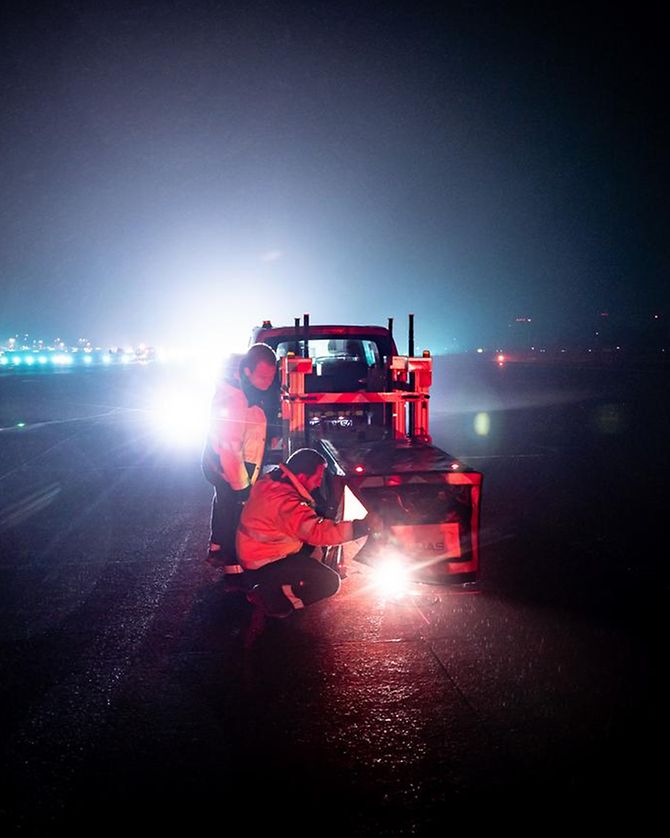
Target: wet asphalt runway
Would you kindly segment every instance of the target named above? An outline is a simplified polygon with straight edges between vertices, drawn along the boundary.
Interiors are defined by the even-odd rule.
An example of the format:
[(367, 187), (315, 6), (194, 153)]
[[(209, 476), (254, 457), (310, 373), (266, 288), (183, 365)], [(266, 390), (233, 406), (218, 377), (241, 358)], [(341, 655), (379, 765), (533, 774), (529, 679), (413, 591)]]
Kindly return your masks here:
[(665, 780), (654, 764), (667, 748), (665, 672), (668, 577), (665, 541), (667, 448), (667, 368), (621, 364), (498, 368), (479, 359), (437, 361), (431, 425), (436, 444), (484, 472), (482, 578), (477, 591), (418, 586), (411, 597), (387, 602), (370, 587), (367, 573), (355, 569), (336, 597), (288, 620), (254, 626), (245, 600), (223, 594), (219, 579), (203, 565), (211, 492), (199, 473), (197, 447), (179, 449), (157, 439), (155, 398), (175, 375), (157, 367), (0, 377), (0, 672), (2, 761), (0, 823), (10, 830), (48, 835), (65, 825), (75, 834), (123, 828), (196, 827), (242, 814), (251, 829), (311, 833), (325, 823), (354, 835), (442, 834), (458, 813), (522, 819), (541, 803), (553, 817), (583, 804), (600, 825), (634, 812), (638, 828), (662, 806)]

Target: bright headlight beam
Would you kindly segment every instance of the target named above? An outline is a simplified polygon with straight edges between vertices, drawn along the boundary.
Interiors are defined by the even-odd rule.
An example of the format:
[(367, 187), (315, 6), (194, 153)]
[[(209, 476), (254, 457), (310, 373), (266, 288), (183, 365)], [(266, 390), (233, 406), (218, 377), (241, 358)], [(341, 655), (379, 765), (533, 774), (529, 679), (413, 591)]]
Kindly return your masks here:
[(191, 393), (189, 398), (185, 398), (183, 393), (167, 391), (156, 400), (156, 406), (151, 413), (156, 430), (165, 443), (182, 448), (202, 446), (207, 430), (209, 418), (209, 406), (206, 400), (200, 397), (195, 393)]

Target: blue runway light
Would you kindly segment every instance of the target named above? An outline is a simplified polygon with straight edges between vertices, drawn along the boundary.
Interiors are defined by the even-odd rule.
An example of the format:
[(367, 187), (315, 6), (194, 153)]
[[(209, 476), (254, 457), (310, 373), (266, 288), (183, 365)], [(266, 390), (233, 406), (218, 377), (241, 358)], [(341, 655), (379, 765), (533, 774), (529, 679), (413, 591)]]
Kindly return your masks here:
[(43, 369), (69, 367), (79, 368), (83, 365), (89, 367), (109, 366), (117, 364), (129, 365), (137, 363), (148, 364), (157, 359), (152, 347), (145, 347), (143, 356), (138, 356), (134, 352), (112, 350), (106, 351), (99, 347), (89, 350), (76, 347), (69, 349), (60, 342), (55, 347), (33, 348), (31, 352), (25, 345), (21, 351), (8, 347), (0, 348), (0, 366), (9, 369), (16, 369), (21, 366), (25, 368), (39, 367)]

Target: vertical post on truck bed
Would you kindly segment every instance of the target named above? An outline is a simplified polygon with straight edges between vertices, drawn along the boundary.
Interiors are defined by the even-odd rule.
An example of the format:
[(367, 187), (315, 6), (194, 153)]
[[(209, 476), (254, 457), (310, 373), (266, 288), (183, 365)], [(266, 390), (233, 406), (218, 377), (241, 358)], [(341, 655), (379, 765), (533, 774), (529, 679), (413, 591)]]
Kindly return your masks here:
[[(408, 357), (410, 358), (414, 357), (414, 314), (410, 313), (409, 315), (408, 334)], [(409, 432), (411, 436), (415, 436), (415, 429), (416, 409), (414, 403), (410, 402), (409, 407)], [(409, 372), (408, 381), (411, 390), (415, 390), (415, 378), (414, 373)]]
[(304, 340), (303, 357), (309, 357), (309, 331), (310, 317), (308, 313), (303, 314), (304, 336)]
[(393, 419), (394, 435), (396, 439), (401, 439), (405, 438), (407, 434), (406, 425), (406, 406), (404, 402), (397, 400), (391, 406), (393, 413), (392, 415)]
[(429, 393), (432, 382), (432, 358), (425, 352), (423, 358), (408, 358), (408, 368), (411, 372), (410, 379), (413, 383), (413, 392), (424, 397), (410, 405), (412, 421), (412, 426), (410, 432), (412, 436), (426, 440), (430, 440), (429, 429)]
[[(391, 388), (391, 376), (389, 367), (390, 365), (390, 357), (383, 359), (387, 367), (386, 372), (386, 383), (385, 388), (390, 391)], [(394, 317), (388, 317), (388, 330), (392, 345), (393, 342), (393, 329)], [(384, 424), (388, 424), (388, 415), (389, 405), (385, 404), (383, 408), (384, 412)]]
[(281, 399), (283, 442), (283, 448), (284, 458), (288, 457), (295, 450), (305, 445), (306, 438), (305, 431), (305, 405), (302, 399), (305, 393), (305, 375), (312, 373), (312, 360), (290, 353), (281, 359)]

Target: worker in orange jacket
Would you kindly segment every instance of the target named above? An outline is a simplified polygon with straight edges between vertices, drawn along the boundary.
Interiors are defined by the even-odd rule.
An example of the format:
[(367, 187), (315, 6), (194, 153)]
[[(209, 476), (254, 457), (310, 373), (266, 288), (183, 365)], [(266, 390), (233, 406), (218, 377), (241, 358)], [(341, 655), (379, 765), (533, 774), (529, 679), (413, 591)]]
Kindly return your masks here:
[(295, 610), (337, 593), (340, 583), (339, 575), (321, 562), (318, 548), (356, 540), (378, 528), (377, 516), (367, 515), (363, 520), (336, 522), (318, 515), (312, 493), (320, 486), (326, 467), (326, 460), (317, 450), (304, 448), (293, 453), (286, 462), (260, 480), (253, 488), (242, 512), (237, 534), (237, 551), (250, 591), (248, 598), (270, 616), (287, 616)]

